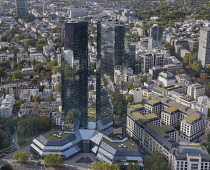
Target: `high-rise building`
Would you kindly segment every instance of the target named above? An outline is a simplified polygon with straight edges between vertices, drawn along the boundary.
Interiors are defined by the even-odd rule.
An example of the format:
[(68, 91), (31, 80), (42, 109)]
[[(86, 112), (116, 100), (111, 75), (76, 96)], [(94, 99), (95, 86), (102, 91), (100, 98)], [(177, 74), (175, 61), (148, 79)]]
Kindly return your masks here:
[(206, 27), (202, 28), (201, 27), (200, 34), (199, 44), (198, 55), (198, 60), (200, 61), (204, 68), (205, 68), (207, 67), (205, 66), (210, 64), (210, 28)]
[(17, 17), (23, 17), (27, 15), (28, 13), (28, 0), (16, 0), (16, 13)]
[(61, 32), (61, 39), (63, 48), (62, 53), (62, 72), (63, 70), (62, 79), (62, 107), (64, 112), (67, 113), (71, 109), (75, 109), (79, 111), (80, 115), (74, 116), (78, 119), (74, 119), (74, 129), (83, 128), (87, 128), (87, 122), (88, 100), (88, 43), (88, 24), (86, 21), (77, 19), (78, 20), (71, 20), (63, 22)]
[[(117, 87), (114, 81), (115, 77), (114, 77), (116, 72), (120, 72), (121, 78), (125, 77), (121, 74), (126, 74), (126, 70), (124, 66), (126, 53), (125, 48), (125, 28), (124, 24), (121, 24), (116, 21), (108, 21), (104, 22), (99, 22), (97, 26), (97, 66), (96, 77), (97, 81), (96, 88), (96, 113), (97, 129), (103, 132), (104, 134), (109, 135), (113, 133), (113, 127), (115, 127), (117, 120), (120, 125), (123, 125), (123, 112), (118, 115), (113, 115), (113, 107), (114, 93), (116, 95)], [(120, 89), (124, 84), (122, 79)], [(118, 95), (121, 97), (123, 95)], [(119, 78), (118, 81), (119, 83)], [(123, 127), (122, 130), (123, 132)]]
[(161, 26), (156, 24), (154, 24), (154, 25), (150, 27), (149, 32), (148, 45), (148, 49), (152, 49), (157, 47), (161, 47), (162, 46), (162, 42), (163, 30)]

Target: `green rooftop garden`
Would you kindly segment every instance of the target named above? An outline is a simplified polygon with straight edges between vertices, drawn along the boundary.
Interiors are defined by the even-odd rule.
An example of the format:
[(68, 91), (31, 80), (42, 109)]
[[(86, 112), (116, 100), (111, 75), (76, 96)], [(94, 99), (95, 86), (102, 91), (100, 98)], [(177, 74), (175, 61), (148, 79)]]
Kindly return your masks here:
[(165, 126), (160, 126), (159, 128), (164, 131), (165, 131), (169, 130), (174, 129), (171, 125), (163, 125)]
[(165, 136), (167, 134), (161, 129), (160, 128), (160, 127), (153, 125), (155, 124), (150, 123), (146, 124), (149, 126), (158, 133), (160, 134), (158, 135)]
[[(106, 143), (112, 147), (117, 150), (137, 150), (137, 147), (135, 143), (129, 140), (127, 140), (124, 142), (111, 142), (107, 139), (104, 138), (104, 142)], [(127, 147), (122, 147), (125, 146)]]
[(178, 108), (174, 106), (170, 106), (172, 107), (168, 107), (166, 110), (166, 111), (173, 112), (177, 110), (178, 110)]
[[(44, 137), (48, 140), (54, 141), (61, 140), (71, 135), (72, 134), (64, 134), (63, 131), (51, 131), (49, 132), (44, 134), (43, 137)], [(62, 133), (60, 136), (59, 133)], [(56, 135), (58, 136), (55, 136)], [(58, 137), (59, 136), (61, 137)]]
[(158, 99), (153, 99), (147, 102), (153, 104), (160, 102), (160, 100)]

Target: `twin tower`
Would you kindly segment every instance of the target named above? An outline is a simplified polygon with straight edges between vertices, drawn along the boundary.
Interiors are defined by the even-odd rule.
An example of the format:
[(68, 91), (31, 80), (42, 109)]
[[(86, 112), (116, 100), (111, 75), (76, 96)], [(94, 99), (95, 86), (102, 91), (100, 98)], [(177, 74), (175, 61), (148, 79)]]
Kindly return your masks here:
[[(62, 53), (62, 106), (65, 113), (72, 109), (77, 109), (79, 113), (74, 120), (74, 126), (75, 130), (81, 128), (87, 128), (88, 122), (88, 73), (89, 69), (88, 48), (88, 22), (83, 20), (78, 19), (76, 20), (69, 20), (62, 23), (61, 38), (63, 48)], [(119, 23), (116, 21), (106, 21), (104, 22), (98, 22), (97, 27), (97, 53), (96, 76), (96, 124), (97, 130), (104, 132), (104, 134), (108, 135), (112, 134), (114, 122), (113, 107), (113, 95), (116, 89), (116, 86), (114, 80), (115, 69), (120, 67), (121, 68), (125, 67), (126, 56), (125, 39), (125, 28), (124, 24)]]

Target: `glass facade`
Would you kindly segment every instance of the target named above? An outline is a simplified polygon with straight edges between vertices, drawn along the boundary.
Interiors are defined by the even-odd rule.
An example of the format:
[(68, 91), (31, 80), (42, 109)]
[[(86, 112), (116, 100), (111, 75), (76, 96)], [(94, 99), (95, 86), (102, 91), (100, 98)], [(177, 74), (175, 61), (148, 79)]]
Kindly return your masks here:
[(83, 128), (87, 128), (87, 121), (88, 99), (88, 48), (87, 50), (88, 44), (88, 23), (83, 20), (72, 20), (70, 21), (65, 21), (62, 25), (61, 37), (63, 49), (62, 52), (62, 107), (64, 112), (67, 113), (70, 109), (74, 109), (78, 110), (80, 114), (78, 114), (74, 122), (74, 129)]
[[(122, 74), (126, 73), (125, 68), (124, 70), (126, 52), (125, 49), (125, 28), (124, 24), (117, 23), (116, 21), (107, 21), (105, 22), (99, 22), (97, 26), (97, 59), (96, 70), (97, 68), (96, 75), (96, 114), (97, 128), (105, 134), (108, 135), (113, 134), (113, 128), (115, 124), (113, 112), (114, 107), (113, 104), (113, 100), (114, 96), (117, 86), (115, 83), (115, 73), (122, 73)], [(121, 75), (122, 81), (119, 80), (120, 76), (118, 76), (118, 82), (124, 81), (125, 76)], [(122, 87), (119, 82), (120, 89)], [(111, 126), (105, 126), (109, 124)]]
[(28, 13), (28, 0), (17, 0), (15, 1), (16, 3), (16, 11), (17, 15), (16, 13), (17, 17), (23, 17), (27, 15)]

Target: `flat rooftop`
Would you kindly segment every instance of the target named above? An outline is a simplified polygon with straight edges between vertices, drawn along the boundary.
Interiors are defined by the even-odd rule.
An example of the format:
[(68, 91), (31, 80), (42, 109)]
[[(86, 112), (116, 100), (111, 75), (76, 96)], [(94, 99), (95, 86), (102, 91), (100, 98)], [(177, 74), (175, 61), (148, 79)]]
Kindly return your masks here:
[(73, 134), (64, 134), (63, 131), (51, 131), (42, 135), (43, 137), (50, 141), (56, 141), (61, 140)]
[(160, 99), (151, 99), (153, 100), (149, 100), (148, 103), (153, 104), (155, 104), (161, 101)]
[(144, 107), (142, 104), (138, 104), (134, 105), (131, 105), (131, 108), (136, 109)]
[(199, 118), (197, 115), (192, 114), (192, 115), (186, 117), (185, 119), (190, 120), (188, 121), (193, 121)]
[(127, 140), (123, 142), (112, 142), (105, 138), (103, 138), (103, 141), (112, 147), (117, 150), (137, 150), (137, 147), (135, 143), (129, 140)]
[(209, 153), (208, 155), (207, 151), (205, 151), (203, 147), (199, 146), (179, 146), (178, 149), (180, 154), (184, 154), (195, 155), (204, 155), (209, 157)]
[(158, 127), (165, 132), (166, 131), (170, 130), (174, 130), (174, 127), (170, 125), (166, 125)]
[(175, 106), (172, 106), (165, 109), (165, 110), (169, 112), (173, 112), (179, 109), (179, 108)]
[(151, 119), (159, 117), (155, 114), (147, 114), (143, 116), (147, 119)]

